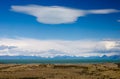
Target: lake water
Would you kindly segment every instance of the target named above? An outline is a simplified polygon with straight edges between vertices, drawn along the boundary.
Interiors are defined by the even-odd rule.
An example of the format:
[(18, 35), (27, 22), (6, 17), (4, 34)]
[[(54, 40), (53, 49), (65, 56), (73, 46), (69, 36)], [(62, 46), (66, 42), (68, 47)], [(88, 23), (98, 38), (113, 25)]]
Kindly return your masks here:
[(15, 63), (14, 64), (16, 63), (17, 64), (29, 64), (33, 63), (46, 64), (73, 64), (86, 63), (120, 63), (120, 59), (0, 59), (0, 63), (11, 64)]

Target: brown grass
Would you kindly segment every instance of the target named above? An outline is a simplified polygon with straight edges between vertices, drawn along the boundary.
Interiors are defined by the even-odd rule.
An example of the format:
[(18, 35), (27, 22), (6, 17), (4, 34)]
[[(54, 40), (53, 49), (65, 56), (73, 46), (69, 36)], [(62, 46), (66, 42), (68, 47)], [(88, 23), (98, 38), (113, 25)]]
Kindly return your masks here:
[(59, 64), (53, 65), (55, 64), (0, 64), (0, 79), (120, 79), (120, 64), (106, 63), (104, 64), (78, 64), (74, 65), (66, 64), (63, 65)]

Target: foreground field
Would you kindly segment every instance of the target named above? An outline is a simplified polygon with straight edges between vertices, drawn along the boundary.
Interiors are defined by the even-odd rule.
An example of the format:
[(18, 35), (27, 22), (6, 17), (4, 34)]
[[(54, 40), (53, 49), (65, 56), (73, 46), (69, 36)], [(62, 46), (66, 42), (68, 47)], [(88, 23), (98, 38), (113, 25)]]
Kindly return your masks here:
[(0, 79), (120, 79), (120, 64), (107, 63), (105, 64), (82, 64), (72, 65), (68, 64), (64, 65), (56, 64), (57, 65), (49, 64), (0, 64)]

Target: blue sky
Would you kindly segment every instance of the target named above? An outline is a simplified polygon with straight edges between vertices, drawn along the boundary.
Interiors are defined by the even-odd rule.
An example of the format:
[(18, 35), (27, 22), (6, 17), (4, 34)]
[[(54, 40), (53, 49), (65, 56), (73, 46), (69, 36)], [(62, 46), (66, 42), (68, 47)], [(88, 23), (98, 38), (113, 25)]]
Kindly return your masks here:
[(3, 37), (14, 37), (18, 36), (34, 38), (45, 39), (64, 39), (71, 40), (88, 39), (92, 39), (96, 38), (100, 39), (109, 38), (120, 38), (120, 36), (118, 35), (120, 32), (120, 23), (116, 21), (120, 19), (119, 17), (120, 13), (101, 14), (97, 15), (93, 14), (85, 16), (78, 18), (78, 20), (73, 23), (59, 24), (46, 24), (40, 23), (36, 21), (35, 17), (29, 15), (21, 14), (23, 13), (18, 13), (11, 11), (10, 10), (12, 5), (30, 5), (30, 4), (46, 6), (59, 6), (71, 8), (86, 10), (101, 9), (118, 9), (119, 11), (119, 5), (120, 1), (118, 0), (105, 0), (101, 1), (91, 0), (92, 1), (86, 0), (76, 0), (78, 1), (70, 0), (72, 1), (66, 0), (50, 0), (52, 1), (46, 0), (27, 0), (23, 1), (19, 0), (1, 0), (0, 3), (0, 14), (1, 12), (0, 19), (0, 36)]
[[(69, 45), (68, 42), (74, 42), (75, 45), (78, 40), (81, 45), (83, 43), (80, 41), (84, 41), (84, 44), (89, 44), (94, 43), (94, 39), (98, 43), (93, 44), (94, 46), (99, 45), (97, 51), (99, 49), (103, 50), (103, 49), (107, 51), (109, 49), (113, 51), (111, 55), (114, 53), (113, 48), (117, 50), (119, 45), (118, 45), (120, 37), (120, 4), (120, 0), (69, 0), (0, 0), (0, 39), (2, 43), (1, 43), (0, 47), (4, 48), (5, 47), (6, 49), (1, 50), (2, 52), (6, 50), (7, 49), (9, 53), (10, 53), (11, 49), (8, 50), (9, 45), (10, 46), (15, 46), (19, 48), (20, 49), (24, 48), (24, 45), (22, 47), (18, 47), (21, 45), (14, 44), (19, 42), (15, 41), (23, 42), (21, 43), (26, 44), (25, 40), (34, 40), (31, 42), (36, 43), (37, 40), (41, 45), (41, 40), (46, 42), (47, 42), (47, 46), (49, 46), (49, 43), (54, 43), (50, 40), (58, 41), (56, 42), (59, 46), (61, 41), (65, 44)], [(51, 46), (49, 49), (45, 48), (42, 52), (53, 50), (61, 52), (71, 51), (72, 50), (65, 50), (63, 51), (63, 49), (58, 47), (58, 48), (54, 47), (56, 44), (51, 48)], [(101, 48), (101, 40), (103, 44), (103, 40), (109, 40), (107, 39), (111, 40), (109, 44), (104, 41), (104, 45), (103, 45), (102, 49)], [(76, 48), (80, 49), (85, 47), (81, 47), (82, 45), (77, 47), (76, 45), (72, 46), (70, 43), (70, 46), (76, 49)], [(39, 50), (36, 47), (37, 44), (33, 44), (35, 45), (32, 50)], [(69, 54), (65, 53), (65, 55), (76, 55), (76, 53), (74, 54)], [(84, 50), (88, 50), (86, 45)], [(10, 43), (12, 42), (10, 40), (14, 41), (14, 43)], [(28, 51), (26, 47), (26, 49), (24, 52)], [(12, 49), (16, 50), (16, 47)], [(40, 51), (37, 52), (41, 52), (42, 47)], [(80, 50), (76, 52), (80, 52)], [(14, 55), (18, 55), (20, 54), (16, 54)], [(95, 54), (93, 55), (97, 55), (99, 54)], [(92, 46), (87, 46), (89, 47), (91, 47)], [(4, 55), (8, 55), (8, 52), (7, 54)], [(51, 56), (51, 55), (52, 54), (48, 55)], [(89, 54), (86, 55), (89, 56)], [(2, 40), (4, 39), (5, 41)], [(28, 47), (28, 42), (27, 45)], [(42, 56), (41, 54), (39, 55)]]

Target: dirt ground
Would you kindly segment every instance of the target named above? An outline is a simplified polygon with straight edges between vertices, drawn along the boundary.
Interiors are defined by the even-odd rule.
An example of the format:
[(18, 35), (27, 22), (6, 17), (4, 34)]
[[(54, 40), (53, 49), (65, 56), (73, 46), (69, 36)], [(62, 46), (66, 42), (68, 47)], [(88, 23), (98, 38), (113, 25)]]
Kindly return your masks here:
[(120, 64), (109, 63), (105, 63), (103, 64), (62, 64), (64, 65), (60, 64), (0, 64), (0, 79), (120, 79)]

